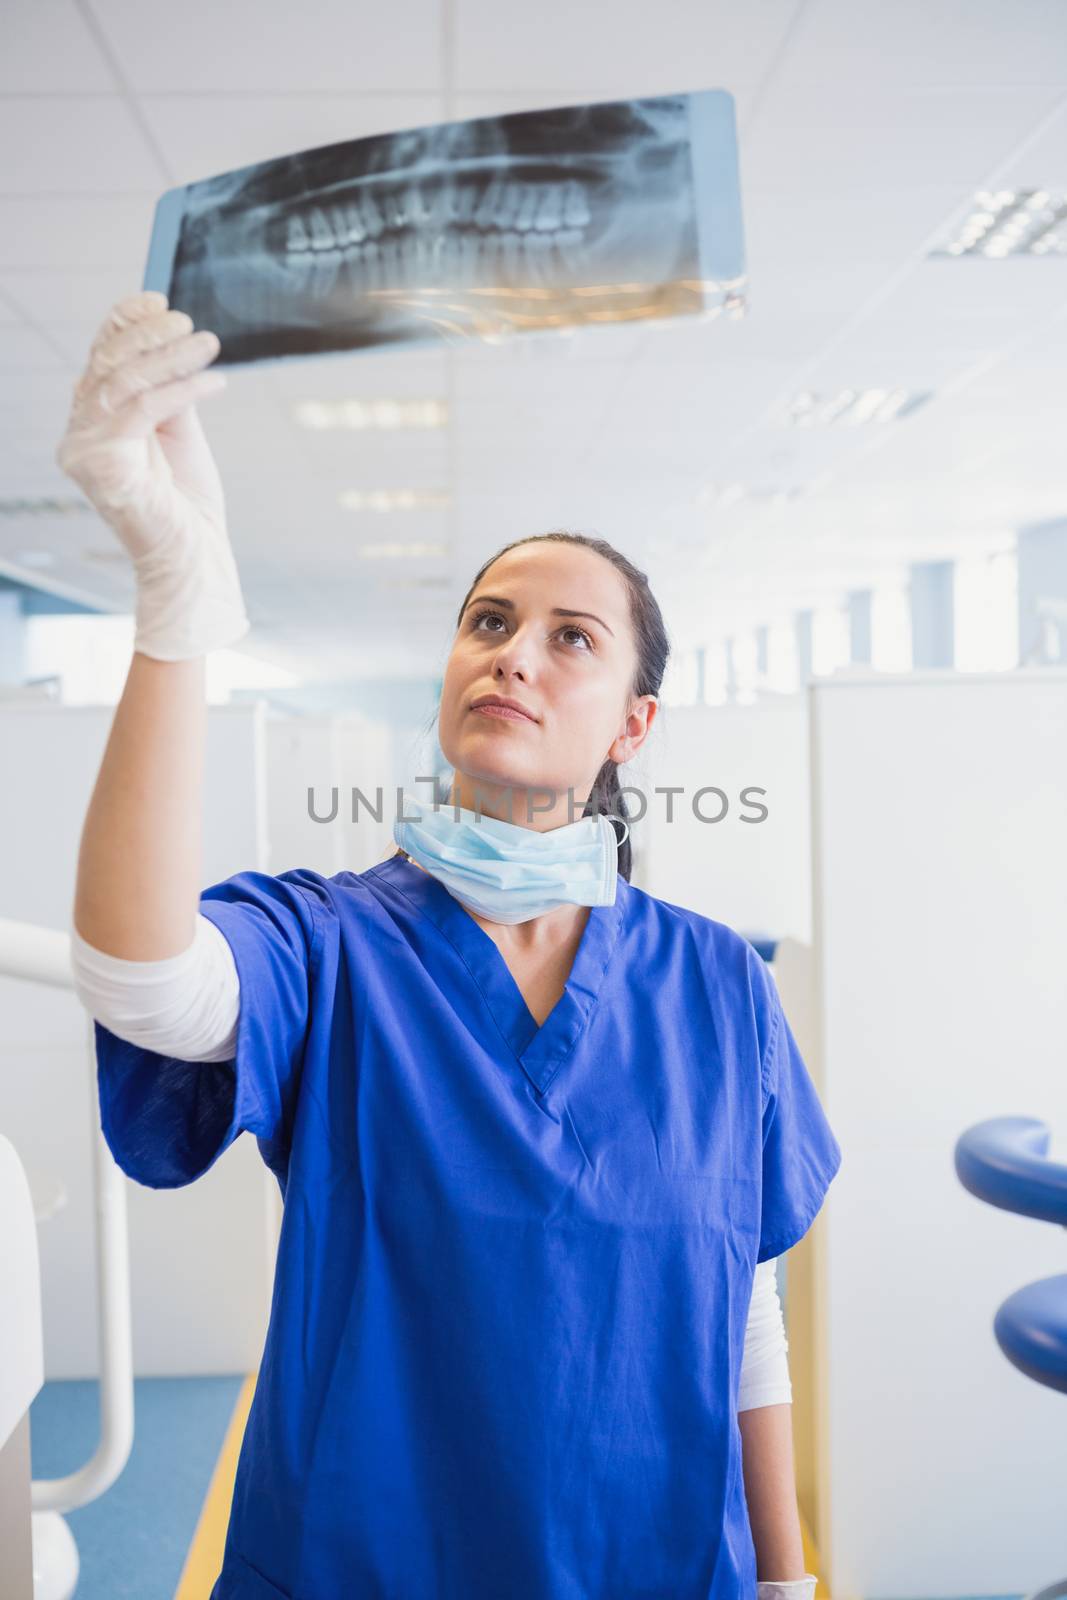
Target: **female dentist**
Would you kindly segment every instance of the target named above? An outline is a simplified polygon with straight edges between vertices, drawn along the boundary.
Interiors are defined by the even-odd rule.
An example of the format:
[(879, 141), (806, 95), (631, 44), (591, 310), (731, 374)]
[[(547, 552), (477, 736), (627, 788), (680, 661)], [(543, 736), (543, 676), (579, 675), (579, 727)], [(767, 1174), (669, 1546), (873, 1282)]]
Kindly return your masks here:
[(206, 651), (238, 642), (249, 628), (226, 527), (221, 483), (194, 406), (225, 380), (207, 371), (219, 342), (150, 291), (117, 304), (94, 341), (57, 458), (121, 538), (137, 573), (135, 651), (83, 829), (71, 936), (76, 987), (95, 1021), (102, 1127), (118, 1165), (137, 1182), (163, 1188), (194, 1182), (245, 1129), (253, 1133), (285, 1200), (268, 1334), (238, 1467), (224, 1560), (211, 1600), (336, 1600), (345, 1595), (414, 1600), (812, 1600), (816, 1579), (805, 1572), (793, 1476), (790, 1389), (773, 1265), (811, 1226), (842, 1159), (762, 959), (729, 927), (632, 887), (619, 774), (651, 730), (669, 645), (647, 578), (606, 541), (556, 533), (514, 541), (483, 565), (462, 601), (443, 685), (438, 740), (454, 771), (445, 810), (409, 793), (393, 828), (399, 852), (361, 874), (244, 871), (199, 891)]

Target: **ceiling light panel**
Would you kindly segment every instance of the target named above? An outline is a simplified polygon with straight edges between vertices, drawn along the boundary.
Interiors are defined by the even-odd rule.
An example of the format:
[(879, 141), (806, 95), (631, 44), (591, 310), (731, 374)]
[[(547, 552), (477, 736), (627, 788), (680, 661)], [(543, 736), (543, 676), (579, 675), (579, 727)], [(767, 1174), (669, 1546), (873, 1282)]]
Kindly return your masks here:
[(382, 399), (302, 400), (294, 406), (293, 415), (296, 422), (303, 427), (316, 430), (342, 429), (357, 430), (427, 429), (442, 428), (448, 424), (448, 408), (445, 402), (435, 399)]
[(85, 500), (75, 498), (53, 497), (15, 497), (0, 499), (0, 517), (10, 517), (14, 518), (32, 516), (75, 515), (94, 514), (94, 507)]
[(932, 390), (910, 391), (906, 388), (858, 390), (847, 388), (834, 395), (827, 396), (808, 391), (801, 391), (790, 404), (786, 421), (797, 426), (825, 426), (835, 423), (854, 426), (899, 419), (913, 412), (931, 398)]
[(340, 493), (337, 500), (345, 510), (383, 512), (435, 509), (443, 509), (449, 505), (450, 497), (447, 492), (409, 489), (380, 489), (376, 490), (347, 490)]
[(443, 542), (415, 542), (384, 541), (361, 545), (355, 553), (363, 559), (405, 560), (410, 559), (445, 559), (448, 554), (448, 545)]
[(931, 257), (959, 257), (967, 255), (983, 255), (989, 258), (1001, 258), (1011, 255), (1067, 254), (1067, 193), (1025, 189), (1021, 190), (979, 191), (969, 214), (943, 245), (929, 253)]

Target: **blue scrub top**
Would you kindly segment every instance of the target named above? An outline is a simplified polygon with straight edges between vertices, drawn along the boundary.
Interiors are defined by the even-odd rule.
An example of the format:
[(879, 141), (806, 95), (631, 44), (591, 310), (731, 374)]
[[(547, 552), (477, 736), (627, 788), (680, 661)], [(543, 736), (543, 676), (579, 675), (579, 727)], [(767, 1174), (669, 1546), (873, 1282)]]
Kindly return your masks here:
[(242, 984), (236, 1055), (230, 1062), (191, 1064), (126, 1043), (96, 1023), (102, 1130), (118, 1164), (133, 1179), (158, 1189), (188, 1184), (206, 1171), (243, 1129), (252, 1132), (285, 1197), (269, 1327), (238, 1466), (224, 1561), (211, 1600), (736, 1600), (755, 1600), (756, 1564), (745, 1498), (736, 1399), (755, 1264), (796, 1244), (814, 1220), (842, 1158), (761, 957), (731, 928), (618, 880), (614, 904), (591, 908), (564, 994), (539, 1028), (495, 943), (438, 879), (397, 855), (361, 874), (241, 872), (205, 890), (199, 907), (231, 944)]

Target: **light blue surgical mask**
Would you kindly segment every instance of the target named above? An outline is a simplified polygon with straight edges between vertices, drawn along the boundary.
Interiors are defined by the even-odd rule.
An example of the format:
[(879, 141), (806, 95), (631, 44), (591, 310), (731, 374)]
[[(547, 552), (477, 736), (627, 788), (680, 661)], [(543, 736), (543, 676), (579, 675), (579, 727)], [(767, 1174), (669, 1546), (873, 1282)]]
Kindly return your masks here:
[(396, 843), (420, 866), (443, 883), (455, 898), (479, 915), (504, 924), (518, 924), (569, 903), (588, 906), (614, 904), (616, 890), (618, 843), (613, 824), (606, 813), (598, 813), (543, 832), (446, 803), (438, 808), (404, 792), (402, 813), (394, 818), (393, 832)]

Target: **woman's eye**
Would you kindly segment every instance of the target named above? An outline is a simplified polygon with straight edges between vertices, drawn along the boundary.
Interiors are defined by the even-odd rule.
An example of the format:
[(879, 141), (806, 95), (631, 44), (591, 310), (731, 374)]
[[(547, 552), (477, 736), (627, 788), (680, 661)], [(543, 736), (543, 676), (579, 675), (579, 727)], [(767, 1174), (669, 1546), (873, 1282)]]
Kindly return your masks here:
[(504, 621), (500, 614), (487, 611), (483, 611), (476, 614), (473, 620), (473, 625), (476, 630), (484, 619), (490, 618), (494, 618), (495, 620)]

